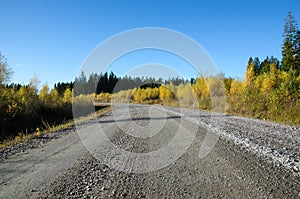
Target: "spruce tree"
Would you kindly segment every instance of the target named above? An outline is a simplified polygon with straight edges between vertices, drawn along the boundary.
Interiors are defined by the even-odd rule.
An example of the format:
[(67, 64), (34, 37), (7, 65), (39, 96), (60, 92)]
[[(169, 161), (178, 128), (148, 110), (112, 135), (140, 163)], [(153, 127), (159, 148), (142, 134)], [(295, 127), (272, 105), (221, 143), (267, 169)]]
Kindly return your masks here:
[(299, 32), (296, 20), (295, 19), (291, 12), (289, 12), (285, 21), (284, 32), (283, 37), (284, 35), (284, 42), (282, 48), (282, 68), (284, 71), (297, 70), (299, 71), (299, 43)]

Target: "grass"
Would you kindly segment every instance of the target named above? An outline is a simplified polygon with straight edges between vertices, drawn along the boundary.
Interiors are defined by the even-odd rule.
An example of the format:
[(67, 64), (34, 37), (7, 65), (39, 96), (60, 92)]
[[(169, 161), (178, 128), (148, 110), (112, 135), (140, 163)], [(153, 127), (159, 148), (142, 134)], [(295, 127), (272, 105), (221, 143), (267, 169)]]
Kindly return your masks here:
[[(0, 149), (2, 149), (6, 147), (9, 147), (14, 146), (18, 144), (23, 143), (29, 140), (40, 137), (40, 136), (52, 133), (73, 127), (75, 126), (75, 122), (74, 119), (73, 119), (64, 123), (54, 126), (49, 125), (48, 123), (44, 121), (43, 123), (45, 127), (42, 131), (38, 128), (37, 127), (36, 132), (28, 134), (20, 133), (17, 136), (7, 139), (0, 143)], [(109, 112), (113, 109), (111, 106), (109, 106), (90, 114), (76, 119), (76, 123), (82, 123), (101, 116)]]

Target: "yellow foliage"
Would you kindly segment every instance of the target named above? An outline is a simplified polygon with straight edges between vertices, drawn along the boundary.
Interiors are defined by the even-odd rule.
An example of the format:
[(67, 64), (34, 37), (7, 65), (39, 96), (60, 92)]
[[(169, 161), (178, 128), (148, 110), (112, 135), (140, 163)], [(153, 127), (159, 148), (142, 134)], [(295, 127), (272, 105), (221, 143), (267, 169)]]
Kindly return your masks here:
[(40, 129), (38, 128), (36, 128), (35, 136), (38, 137), (41, 135)]
[(143, 96), (142, 90), (139, 86), (136, 90), (135, 88), (134, 91), (132, 95), (135, 102), (142, 103), (144, 99)]
[(196, 96), (190, 83), (185, 83), (187, 84), (181, 84), (177, 87), (177, 91), (176, 95), (178, 99), (180, 106), (183, 107), (197, 108), (198, 106), (198, 101)]
[(233, 80), (231, 85), (230, 94), (233, 95), (238, 94), (242, 94), (243, 90), (242, 82), (238, 80)]
[(126, 103), (130, 102), (130, 100), (134, 92), (134, 90), (132, 89), (128, 89), (130, 90), (122, 90), (117, 93), (114, 93), (111, 97), (111, 101), (114, 102), (121, 102)]
[(62, 103), (62, 99), (57, 90), (56, 89), (52, 89), (49, 95), (50, 103), (50, 104), (54, 105), (53, 106), (57, 104), (61, 104)]
[(205, 78), (202, 76), (196, 79), (196, 82), (193, 86), (194, 93), (195, 93), (198, 99), (208, 98), (210, 96), (210, 92)]
[(260, 89), (264, 79), (265, 78), (261, 75), (257, 77), (254, 82), (254, 88), (259, 90)]
[(164, 103), (165, 105), (169, 105), (174, 102), (175, 98), (175, 97), (172, 91), (164, 85), (161, 85), (159, 88), (159, 99), (161, 99)]
[(218, 75), (219, 76), (211, 76), (206, 79), (208, 90), (209, 88), (209, 95), (214, 98), (215, 97), (221, 97), (226, 95), (225, 87), (224, 84), (222, 76)]
[(262, 75), (263, 79), (261, 87), (261, 92), (266, 93), (270, 92), (270, 91), (276, 84), (276, 77), (269, 75), (265, 73)]
[(25, 87), (23, 86), (19, 89), (19, 93), (18, 93), (21, 99), (22, 104), (25, 104), (26, 103), (27, 95), (27, 91)]
[(48, 102), (49, 98), (49, 88), (47, 84), (45, 84), (41, 90), (39, 94), (39, 100), (43, 102), (44, 103)]
[(71, 89), (69, 88), (67, 88), (64, 93), (63, 98), (63, 102), (66, 103), (72, 103), (72, 99), (73, 95)]
[(244, 89), (246, 89), (246, 88), (251, 86), (253, 81), (255, 77), (254, 65), (252, 62), (248, 67), (247, 72), (246, 70), (245, 78), (243, 84)]
[(279, 71), (277, 68), (277, 67), (276, 63), (272, 63), (271, 65), (270, 63), (270, 76), (276, 77)]
[(107, 93), (102, 93), (98, 94), (95, 98), (95, 100), (98, 102), (106, 103), (110, 102), (111, 98), (111, 94)]

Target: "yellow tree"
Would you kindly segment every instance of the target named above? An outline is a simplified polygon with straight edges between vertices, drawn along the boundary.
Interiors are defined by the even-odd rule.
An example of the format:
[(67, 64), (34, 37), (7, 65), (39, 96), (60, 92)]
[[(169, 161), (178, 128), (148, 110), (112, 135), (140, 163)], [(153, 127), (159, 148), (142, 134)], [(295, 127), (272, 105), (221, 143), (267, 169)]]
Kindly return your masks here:
[(186, 107), (197, 108), (198, 105), (196, 96), (189, 82), (185, 84), (181, 83), (177, 88), (177, 93), (176, 93), (178, 100), (180, 104), (180, 106)]
[(224, 85), (223, 76), (220, 74), (216, 76), (212, 76), (208, 77), (206, 81), (209, 89), (210, 97), (210, 108), (214, 111), (221, 112), (225, 112), (226, 100), (226, 93)]
[(244, 99), (243, 92), (243, 86), (242, 82), (236, 79), (234, 79), (231, 83), (230, 89), (229, 96), (227, 96), (227, 110), (231, 112), (240, 113), (242, 107), (243, 108), (244, 108), (244, 104), (243, 103)]
[(277, 73), (278, 69), (277, 71), (276, 63), (275, 65), (274, 63), (270, 65), (270, 74), (269, 74), (264, 73), (263, 77), (264, 75), (263, 81), (261, 86), (261, 90), (262, 92), (267, 94), (267, 93), (271, 91), (272, 88), (276, 87), (276, 83)]
[(251, 87), (254, 79), (255, 77), (255, 65), (252, 63), (251, 63), (247, 66), (247, 70), (245, 76), (244, 85), (244, 89), (248, 88), (246, 87)]
[(70, 88), (67, 88), (64, 93), (63, 98), (63, 102), (66, 103), (72, 103), (72, 92)]
[(205, 78), (202, 76), (200, 76), (200, 77), (196, 79), (196, 83), (193, 85), (193, 89), (195, 93), (199, 100), (200, 99), (208, 98), (210, 95), (209, 89)]
[(166, 87), (165, 85), (161, 85), (159, 88), (159, 97), (165, 104), (169, 104), (171, 103), (173, 98), (173, 94), (171, 90)]
[(231, 84), (230, 93), (230, 95), (234, 96), (237, 95), (241, 95), (243, 90), (242, 83), (238, 80), (233, 80)]
[(42, 103), (46, 104), (49, 100), (49, 88), (47, 84), (43, 85), (43, 86), (39, 94), (39, 99)]
[(33, 86), (29, 85), (27, 87), (23, 86), (19, 89), (18, 96), (22, 105), (22, 109), (24, 109), (24, 112), (27, 113), (31, 113), (36, 111), (36, 109), (35, 109), (38, 103), (38, 96), (36, 92), (37, 90)]
[(50, 100), (53, 107), (54, 106), (61, 104), (61, 99), (57, 90), (56, 89), (52, 89), (49, 96), (50, 96)]
[(19, 90), (18, 94), (23, 105), (24, 104), (25, 104), (27, 100), (27, 91), (25, 87), (23, 86), (21, 86)]
[(206, 78), (204, 76), (200, 76), (200, 77), (196, 79), (196, 83), (192, 87), (197, 98), (198, 99), (199, 107), (203, 109), (210, 109), (211, 105), (210, 96), (210, 91), (207, 82)]
[(9, 89), (1, 89), (1, 100), (0, 105), (1, 109), (0, 111), (3, 117), (7, 112), (9, 115), (9, 117), (14, 117), (22, 108), (20, 101), (19, 102), (18, 92), (13, 89)]
[(145, 94), (144, 94), (142, 89), (139, 87), (136, 89), (134, 89), (134, 91), (132, 95), (135, 102), (140, 103), (142, 103), (145, 98)]

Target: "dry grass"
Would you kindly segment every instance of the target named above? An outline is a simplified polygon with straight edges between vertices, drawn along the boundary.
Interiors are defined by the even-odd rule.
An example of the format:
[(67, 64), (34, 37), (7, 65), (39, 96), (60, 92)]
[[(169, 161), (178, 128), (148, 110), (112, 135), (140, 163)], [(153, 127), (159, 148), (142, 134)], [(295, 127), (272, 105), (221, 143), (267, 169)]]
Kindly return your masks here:
[[(36, 138), (37, 138), (43, 135), (52, 133), (63, 130), (64, 129), (70, 128), (75, 126), (75, 122), (74, 119), (73, 119), (64, 123), (54, 126), (49, 125), (47, 122), (43, 122), (43, 123), (45, 127), (42, 131), (38, 128), (37, 127), (36, 132), (28, 134), (20, 133), (19, 134), (19, 135), (12, 138), (10, 138), (0, 143), (0, 149), (2, 149), (9, 146), (13, 146), (20, 143)], [(76, 119), (76, 122), (79, 123), (85, 122), (89, 120), (94, 119), (103, 115), (109, 112), (114, 108), (110, 106), (107, 107), (102, 109), (98, 111), (87, 116), (81, 117)]]

